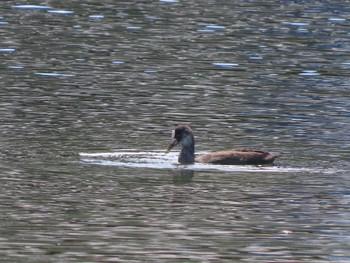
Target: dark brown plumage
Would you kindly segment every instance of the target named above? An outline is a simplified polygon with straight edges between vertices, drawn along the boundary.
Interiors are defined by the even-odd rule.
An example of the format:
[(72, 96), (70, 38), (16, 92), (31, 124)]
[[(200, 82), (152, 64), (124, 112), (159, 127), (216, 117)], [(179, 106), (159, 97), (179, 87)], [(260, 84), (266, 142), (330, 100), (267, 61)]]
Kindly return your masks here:
[(175, 146), (180, 143), (182, 146), (178, 159), (179, 163), (186, 164), (190, 164), (195, 162), (216, 164), (229, 165), (257, 165), (273, 163), (276, 158), (280, 156), (280, 154), (272, 154), (267, 152), (255, 150), (242, 149), (238, 149), (219, 151), (214, 152), (206, 154), (200, 155), (196, 157), (194, 153), (195, 151), (195, 142), (194, 137), (191, 130), (188, 126), (184, 125), (180, 125), (175, 128), (172, 133), (172, 139), (167, 149), (167, 153)]

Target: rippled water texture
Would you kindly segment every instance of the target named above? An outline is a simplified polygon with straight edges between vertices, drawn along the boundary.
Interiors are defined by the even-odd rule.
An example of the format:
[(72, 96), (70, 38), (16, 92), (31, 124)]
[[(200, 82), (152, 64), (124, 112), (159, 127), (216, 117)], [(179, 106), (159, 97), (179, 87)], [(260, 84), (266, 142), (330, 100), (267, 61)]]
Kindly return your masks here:
[[(1, 184), (0, 199), (0, 261), (7, 262), (350, 262), (349, 130), (350, 6), (346, 1), (185, 1), (178, 0), (142, 1), (50, 1), (3, 1), (0, 12), (0, 102), (1, 106), (0, 153)], [(198, 152), (243, 147), (283, 153), (273, 166), (218, 166), (198, 164), (186, 166), (177, 165), (177, 149), (168, 155), (163, 154), (174, 126), (186, 123), (193, 128)]]

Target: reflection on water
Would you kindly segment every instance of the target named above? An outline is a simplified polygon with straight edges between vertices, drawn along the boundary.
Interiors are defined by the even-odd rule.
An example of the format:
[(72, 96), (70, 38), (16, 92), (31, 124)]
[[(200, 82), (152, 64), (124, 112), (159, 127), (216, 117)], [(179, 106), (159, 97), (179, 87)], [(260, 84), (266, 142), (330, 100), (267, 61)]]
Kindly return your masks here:
[[(349, 107), (349, 80), (348, 2), (344, 1), (263, 1), (90, 1), (5, 2), (0, 15), (0, 76), (1, 130), (0, 168), (1, 174), (0, 209), (1, 213), (0, 262), (65, 262), (69, 261), (90, 262), (230, 262), (237, 261), (260, 262), (346, 262), (350, 261), (349, 240)], [(156, 149), (166, 149), (171, 128), (183, 123), (190, 124), (195, 133), (198, 152), (245, 147), (283, 153), (274, 166), (219, 166), (200, 164), (186, 166), (176, 165), (176, 152), (166, 155)]]

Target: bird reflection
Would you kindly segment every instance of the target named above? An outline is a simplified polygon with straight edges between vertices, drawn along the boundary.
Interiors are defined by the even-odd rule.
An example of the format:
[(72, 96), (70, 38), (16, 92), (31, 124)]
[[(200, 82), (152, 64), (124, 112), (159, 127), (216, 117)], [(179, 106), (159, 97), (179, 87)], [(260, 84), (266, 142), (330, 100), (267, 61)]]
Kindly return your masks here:
[(194, 177), (194, 171), (192, 170), (180, 168), (175, 169), (171, 170), (171, 172), (173, 176), (173, 180), (174, 184), (184, 184), (192, 182), (192, 178)]

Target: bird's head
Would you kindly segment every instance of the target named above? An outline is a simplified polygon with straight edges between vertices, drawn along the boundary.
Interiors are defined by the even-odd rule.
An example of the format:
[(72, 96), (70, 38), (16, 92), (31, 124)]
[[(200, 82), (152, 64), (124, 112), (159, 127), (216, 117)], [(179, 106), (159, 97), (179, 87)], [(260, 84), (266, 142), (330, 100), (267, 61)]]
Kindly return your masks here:
[(186, 125), (178, 125), (172, 132), (171, 141), (168, 146), (166, 152), (166, 153), (170, 152), (170, 150), (178, 144), (180, 143), (184, 146), (191, 145), (194, 143), (193, 135), (192, 134), (192, 130)]

